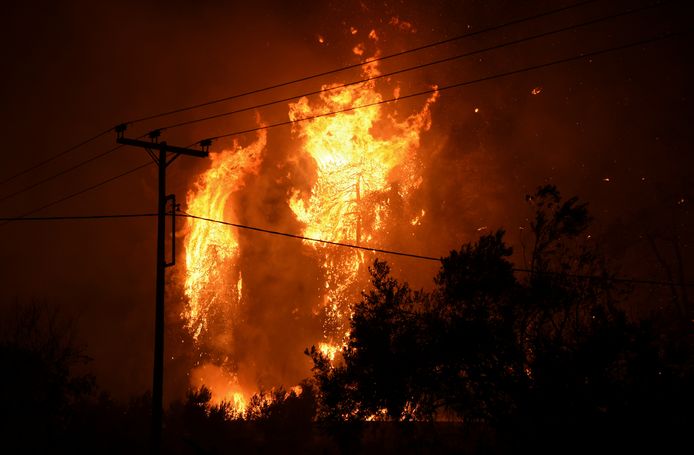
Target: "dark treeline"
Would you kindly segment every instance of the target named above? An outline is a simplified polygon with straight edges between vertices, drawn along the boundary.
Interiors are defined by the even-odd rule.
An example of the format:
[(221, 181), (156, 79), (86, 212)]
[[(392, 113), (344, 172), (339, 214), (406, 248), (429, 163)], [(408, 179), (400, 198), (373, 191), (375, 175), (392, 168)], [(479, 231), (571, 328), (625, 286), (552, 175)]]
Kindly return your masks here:
[[(561, 452), (656, 449), (662, 451), (684, 441), (691, 430), (694, 401), (693, 326), (687, 301), (672, 302), (671, 308), (637, 320), (628, 313), (629, 289), (613, 279), (595, 245), (585, 235), (591, 221), (586, 206), (574, 198), (563, 200), (555, 187), (546, 185), (527, 198), (534, 210), (526, 253), (529, 273), (515, 273), (503, 231), (484, 236), (443, 258), (431, 292), (418, 291), (392, 277), (387, 263), (376, 261), (371, 268), (372, 287), (355, 305), (348, 342), (332, 363), (313, 347), (305, 351), (314, 361), (314, 375), (301, 384), (301, 393), (279, 389), (255, 396), (244, 414), (237, 414), (228, 403), (213, 405), (208, 389), (191, 390), (185, 399), (171, 404), (165, 416), (164, 448), (169, 453), (510, 453), (522, 450)], [(14, 451), (34, 453), (58, 448), (72, 452), (138, 453), (147, 451), (151, 399), (146, 394), (126, 404), (116, 403), (100, 391), (84, 368), (87, 359), (75, 340), (69, 322), (41, 305), (15, 306), (3, 320), (0, 344), (2, 419), (2, 441)]]
[(533, 243), (528, 246), (529, 274), (514, 273), (511, 248), (504, 243), (504, 231), (487, 235), (444, 258), (432, 292), (414, 291), (390, 276), (387, 263), (376, 261), (371, 270), (373, 287), (355, 307), (350, 338), (336, 367), (314, 348), (309, 352), (314, 361), (319, 419), (334, 422), (374, 418), (387, 421), (448, 421), (480, 424), (495, 436), (488, 442), (495, 451), (503, 452), (526, 448), (566, 451), (604, 448), (606, 442), (621, 450), (652, 443), (660, 449), (689, 433), (694, 402), (694, 376), (692, 324), (687, 312), (672, 311), (681, 305), (639, 321), (629, 318), (625, 304), (628, 293), (621, 282), (614, 281), (596, 247), (584, 235), (591, 221), (586, 206), (574, 198), (563, 201), (555, 186), (545, 186), (526, 198), (535, 211), (530, 227)]

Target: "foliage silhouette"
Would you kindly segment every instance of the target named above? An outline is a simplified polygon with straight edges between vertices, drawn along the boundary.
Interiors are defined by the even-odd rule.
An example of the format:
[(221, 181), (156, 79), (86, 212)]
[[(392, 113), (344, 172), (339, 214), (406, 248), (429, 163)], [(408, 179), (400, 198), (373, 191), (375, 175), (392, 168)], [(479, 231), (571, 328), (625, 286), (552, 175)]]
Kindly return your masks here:
[(4, 308), (0, 332), (0, 360), (4, 373), (0, 377), (0, 409), (2, 424), (2, 437), (4, 444), (30, 451), (57, 445), (76, 417), (74, 410), (78, 403), (87, 398), (94, 390), (96, 384), (92, 375), (76, 371), (90, 361), (76, 341), (73, 320), (45, 304), (16, 302)]
[[(594, 448), (623, 450), (655, 448), (662, 452), (684, 441), (694, 421), (694, 338), (691, 327), (681, 317), (634, 320), (627, 314), (628, 290), (613, 280), (604, 259), (588, 234), (591, 220), (586, 205), (575, 198), (564, 200), (555, 186), (547, 185), (526, 198), (533, 212), (529, 231), (532, 235), (530, 274), (514, 273), (513, 254), (500, 229), (445, 256), (428, 292), (415, 290), (392, 276), (387, 263), (376, 260), (370, 269), (372, 286), (354, 306), (349, 341), (333, 362), (313, 347), (305, 351), (314, 360), (313, 377), (301, 384), (301, 393), (280, 388), (254, 395), (245, 412), (237, 412), (229, 402), (213, 403), (209, 389), (190, 390), (185, 400), (173, 402), (165, 415), (164, 450), (171, 453), (341, 453), (434, 453), (513, 452), (524, 449), (576, 452)], [(145, 453), (152, 397), (146, 393), (123, 406), (97, 390), (93, 377), (84, 369), (89, 360), (76, 339), (73, 320), (42, 304), (10, 306), (0, 321), (0, 359), (4, 372), (0, 391), (1, 435), (7, 452)]]
[[(626, 294), (612, 279), (598, 250), (586, 233), (591, 221), (586, 205), (573, 198), (564, 201), (556, 187), (547, 185), (526, 198), (535, 211), (530, 227), (533, 237), (531, 273), (523, 278), (515, 275), (510, 260), (513, 251), (504, 242), (502, 229), (443, 257), (432, 292), (415, 291), (391, 277), (387, 263), (375, 261), (371, 270), (373, 290), (363, 293), (362, 300), (355, 305), (348, 342), (333, 363), (314, 347), (307, 351), (314, 361), (314, 378), (318, 391), (318, 419), (334, 422), (356, 420), (414, 421), (451, 420), (469, 424), (477, 422), (501, 432), (510, 440), (549, 444), (580, 433), (616, 439), (635, 428), (673, 431), (691, 420), (691, 411), (677, 401), (692, 404), (693, 369), (685, 358), (692, 353), (691, 335), (677, 343), (680, 352), (667, 347), (662, 333), (655, 332), (648, 321), (631, 321), (621, 304)], [(570, 438), (575, 444), (595, 440)], [(596, 279), (579, 278), (580, 274), (600, 277)], [(679, 352), (678, 362), (671, 359), (674, 352)]]
[(311, 384), (301, 383), (301, 392), (293, 390), (287, 391), (282, 388), (256, 394), (251, 398), (244, 412), (237, 411), (231, 403), (225, 402), (213, 403), (211, 391), (205, 387), (189, 391), (184, 402), (174, 402), (166, 414), (165, 448), (171, 452), (214, 453), (227, 453), (230, 447), (242, 453), (262, 451), (270, 453), (303, 453), (314, 448), (318, 453), (322, 443), (314, 428), (315, 403)]

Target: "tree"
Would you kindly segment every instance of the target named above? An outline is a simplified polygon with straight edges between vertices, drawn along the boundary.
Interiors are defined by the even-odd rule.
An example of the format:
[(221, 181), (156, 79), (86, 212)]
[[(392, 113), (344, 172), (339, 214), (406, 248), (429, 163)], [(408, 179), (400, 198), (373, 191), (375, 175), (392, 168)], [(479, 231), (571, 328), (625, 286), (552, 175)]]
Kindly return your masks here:
[(512, 265), (507, 259), (513, 252), (503, 241), (504, 232), (500, 230), (494, 234), (482, 236), (477, 243), (465, 245), (457, 252), (453, 250), (448, 257), (442, 259), (442, 266), (435, 280), (436, 286), (432, 296), (433, 306), (433, 318), (437, 325), (432, 333), (436, 337), (432, 355), (437, 357), (437, 371), (442, 372), (437, 379), (441, 395), (440, 401), (457, 416), (469, 419), (482, 419), (486, 421), (497, 421), (514, 410), (513, 394), (525, 379), (523, 356), (516, 339), (515, 324), (518, 298), (522, 293), (513, 273)]
[[(408, 419), (421, 412), (427, 413), (432, 405), (426, 397), (425, 376), (418, 376), (428, 353), (420, 351), (419, 340), (426, 329), (420, 325), (419, 313), (425, 304), (423, 293), (413, 293), (407, 284), (400, 285), (397, 281), (389, 276), (389, 269), (385, 262), (376, 261), (370, 270), (374, 289), (364, 295), (363, 301), (354, 307), (349, 344), (342, 352), (343, 364), (333, 367), (330, 361), (313, 347), (307, 352), (314, 360), (317, 383), (322, 395), (319, 413), (321, 417), (330, 420), (359, 420), (379, 418), (384, 414), (393, 419)], [(416, 409), (412, 406), (416, 403), (421, 405)]]
[(668, 369), (649, 324), (629, 320), (621, 305), (626, 295), (607, 270), (596, 246), (585, 240), (590, 220), (586, 205), (573, 198), (564, 201), (555, 186), (544, 186), (527, 198), (536, 212), (530, 227), (534, 237), (531, 268), (521, 281), (509, 260), (512, 250), (503, 242), (503, 231), (481, 237), (477, 243), (466, 244), (443, 259), (432, 292), (416, 292), (390, 276), (387, 264), (376, 260), (371, 270), (373, 288), (354, 307), (349, 340), (337, 361), (332, 362), (314, 348), (308, 351), (314, 362), (314, 376), (319, 392), (319, 417), (328, 420), (426, 420), (448, 418), (481, 422), (523, 438), (545, 438), (550, 434), (563, 436), (585, 430), (592, 435), (626, 422), (653, 421), (652, 411), (668, 412), (655, 404), (668, 395)]
[(652, 393), (659, 362), (653, 344), (653, 336), (646, 327), (628, 319), (623, 306), (628, 289), (615, 282), (596, 246), (592, 244), (587, 233), (591, 221), (586, 204), (581, 204), (576, 197), (563, 201), (555, 185), (542, 186), (527, 199), (536, 211), (530, 230), (534, 236), (533, 259), (529, 277), (524, 283), (526, 295), (518, 326), (521, 341), (526, 357), (530, 386), (522, 396), (520, 417), (533, 428), (529, 433), (562, 435), (585, 430), (592, 434), (613, 426), (629, 412), (634, 412), (633, 405), (642, 399), (633, 390), (646, 386)]
[(371, 269), (373, 287), (355, 307), (348, 344), (342, 351), (342, 362), (335, 366), (314, 348), (308, 353), (313, 357), (315, 377), (321, 392), (321, 416), (328, 419), (349, 419), (430, 420), (449, 412), (456, 418), (491, 419), (508, 407), (511, 390), (522, 377), (522, 356), (514, 342), (512, 298), (518, 291), (511, 264), (507, 259), (512, 250), (503, 243), (503, 230), (494, 234), (482, 237), (478, 243), (465, 246), (442, 261), (442, 268), (435, 280), (436, 288), (432, 293), (413, 292), (406, 283), (401, 284), (390, 276), (386, 262), (376, 261)]
[(0, 335), (0, 360), (4, 373), (0, 378), (0, 406), (3, 424), (2, 429), (4, 443), (30, 451), (43, 447), (55, 446), (72, 424), (77, 406), (95, 390), (95, 383), (92, 375), (78, 372), (78, 368), (90, 361), (76, 341), (73, 320), (61, 314), (58, 310), (39, 303), (21, 304), (17, 303), (4, 308)]
[(167, 451), (177, 453), (191, 450), (204, 453), (225, 453), (231, 449), (244, 453), (261, 451), (271, 453), (281, 452), (302, 453), (313, 443), (312, 425), (315, 408), (312, 388), (306, 383), (302, 383), (299, 389), (286, 390), (279, 388), (253, 395), (244, 410), (236, 409), (232, 403), (223, 401), (214, 404), (210, 390), (203, 386), (198, 389), (188, 391), (185, 401), (177, 401), (172, 404), (166, 415), (165, 447)]

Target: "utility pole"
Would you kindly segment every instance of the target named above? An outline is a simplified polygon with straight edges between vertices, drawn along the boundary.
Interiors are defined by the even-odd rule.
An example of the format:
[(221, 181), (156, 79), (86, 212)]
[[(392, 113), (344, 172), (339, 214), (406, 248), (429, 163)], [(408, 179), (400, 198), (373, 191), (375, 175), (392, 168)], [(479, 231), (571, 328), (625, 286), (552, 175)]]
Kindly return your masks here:
[[(201, 150), (172, 146), (165, 142), (159, 142), (160, 131), (156, 130), (149, 133), (150, 142), (123, 137), (127, 125), (118, 125), (116, 129), (118, 144), (127, 145), (145, 149), (158, 167), (158, 208), (157, 231), (156, 272), (155, 332), (154, 345), (154, 361), (153, 368), (151, 440), (153, 453), (161, 452), (161, 437), (163, 418), (163, 370), (164, 348), (164, 310), (165, 268), (174, 265), (175, 259), (175, 252), (171, 262), (167, 263), (165, 257), (165, 228), (166, 206), (167, 200), (173, 200), (175, 214), (175, 196), (166, 194), (166, 168), (181, 155), (186, 155), (205, 159), (209, 154), (210, 140), (200, 141)], [(175, 244), (175, 233), (172, 228), (172, 245)], [(168, 154), (172, 155), (169, 159)]]

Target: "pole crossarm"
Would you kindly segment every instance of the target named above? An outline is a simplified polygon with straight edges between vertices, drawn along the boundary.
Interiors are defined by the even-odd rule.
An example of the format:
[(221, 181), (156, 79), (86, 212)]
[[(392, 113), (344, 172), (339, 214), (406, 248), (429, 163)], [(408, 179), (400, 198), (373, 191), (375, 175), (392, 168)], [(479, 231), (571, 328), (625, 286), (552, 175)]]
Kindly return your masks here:
[(121, 137), (117, 137), (117, 143), (124, 145), (128, 145), (147, 149), (175, 153), (175, 154), (192, 156), (201, 158), (205, 158), (209, 156), (209, 150), (199, 150), (188, 148), (169, 145), (166, 141), (160, 142), (143, 141), (143, 140)]

